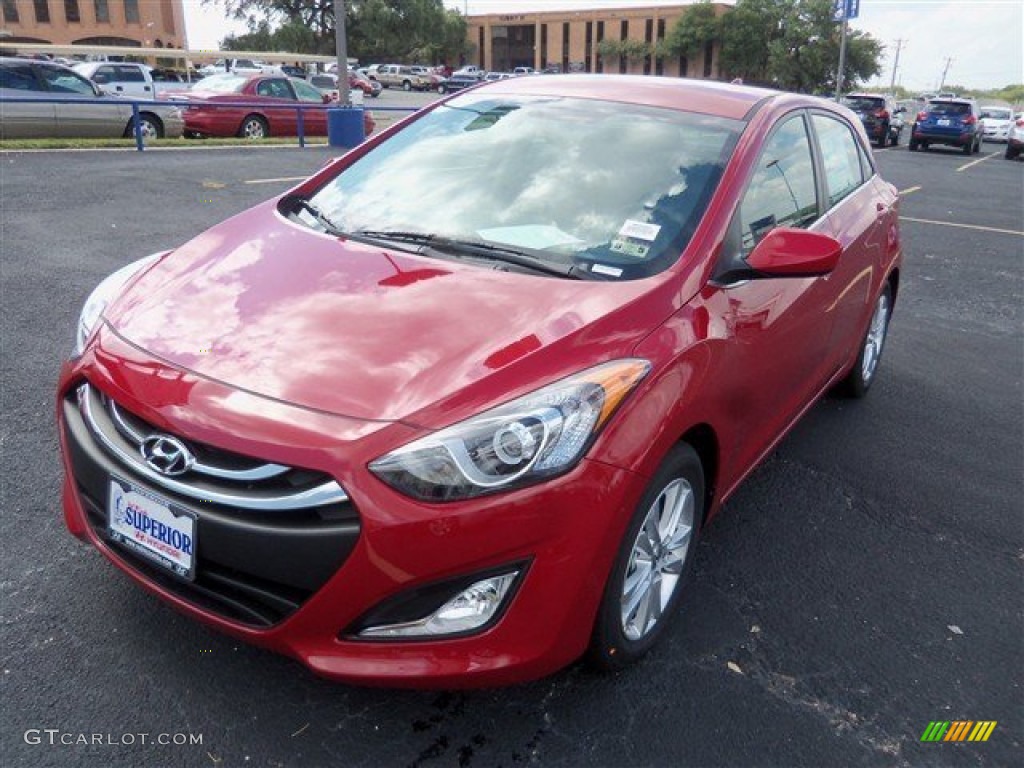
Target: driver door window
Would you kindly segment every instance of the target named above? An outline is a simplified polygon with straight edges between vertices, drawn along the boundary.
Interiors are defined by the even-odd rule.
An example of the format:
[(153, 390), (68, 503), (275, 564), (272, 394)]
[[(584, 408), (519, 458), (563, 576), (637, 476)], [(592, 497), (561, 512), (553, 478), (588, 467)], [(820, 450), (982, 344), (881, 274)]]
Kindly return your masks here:
[(757, 163), (755, 172), (740, 207), (742, 249), (745, 256), (768, 232), (777, 227), (792, 227), (805, 228), (818, 219), (819, 213), (814, 166), (809, 137), (803, 117), (798, 115), (783, 122), (768, 140)]

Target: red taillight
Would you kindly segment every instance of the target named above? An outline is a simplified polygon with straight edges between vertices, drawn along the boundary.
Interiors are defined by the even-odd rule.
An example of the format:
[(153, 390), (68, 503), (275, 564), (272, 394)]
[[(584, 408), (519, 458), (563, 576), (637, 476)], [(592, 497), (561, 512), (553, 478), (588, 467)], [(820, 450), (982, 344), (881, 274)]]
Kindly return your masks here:
[(917, 114), (916, 120), (920, 122), (920, 121), (924, 121), (927, 117), (928, 113), (926, 111), (922, 111)]
[(1016, 126), (1019, 127), (1024, 128), (1024, 118), (1016, 120)]
[(883, 108), (876, 111), (874, 114), (875, 117), (884, 120), (889, 119), (889, 114), (887, 110)]
[(963, 119), (964, 125), (972, 125), (977, 122), (977, 118), (973, 115), (969, 115)]

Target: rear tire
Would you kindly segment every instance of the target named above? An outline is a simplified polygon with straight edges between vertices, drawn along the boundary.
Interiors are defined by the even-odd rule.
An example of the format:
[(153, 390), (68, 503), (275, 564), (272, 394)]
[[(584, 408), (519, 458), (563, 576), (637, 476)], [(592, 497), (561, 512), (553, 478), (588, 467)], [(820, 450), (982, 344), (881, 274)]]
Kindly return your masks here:
[(974, 154), (976, 154), (980, 153), (982, 146), (982, 139), (979, 137), (976, 142), (974, 148)]
[(861, 398), (866, 395), (876, 377), (888, 330), (893, 308), (893, 297), (891, 284), (887, 282), (877, 300), (868, 328), (862, 341), (858, 355), (853, 367), (847, 375), (837, 386), (838, 391), (852, 398)]
[(967, 144), (962, 147), (963, 154), (969, 155), (974, 152), (974, 146), (975, 142), (972, 138)]
[(908, 144), (909, 151), (914, 152), (918, 151), (919, 144), (915, 139), (911, 139)]
[(258, 115), (248, 115), (242, 122), (237, 133), (238, 137), (252, 140), (265, 138), (269, 136), (269, 127), (266, 120), (262, 117)]
[(600, 603), (588, 651), (588, 661), (601, 671), (617, 671), (639, 660), (659, 639), (678, 607), (687, 578), (692, 568), (704, 511), (704, 472), (696, 451), (689, 444), (679, 443), (665, 457), (640, 500), (622, 540)]

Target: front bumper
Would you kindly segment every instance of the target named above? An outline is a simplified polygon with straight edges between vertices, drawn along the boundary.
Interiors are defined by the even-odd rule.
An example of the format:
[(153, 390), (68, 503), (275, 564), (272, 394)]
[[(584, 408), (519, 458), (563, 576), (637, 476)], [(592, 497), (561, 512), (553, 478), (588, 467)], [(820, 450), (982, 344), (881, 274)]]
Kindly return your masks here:
[[(70, 532), (92, 544), (136, 582), (185, 613), (235, 637), (296, 658), (321, 675), (350, 682), (417, 687), (464, 687), (513, 683), (549, 674), (578, 657), (586, 648), (600, 597), (629, 514), (643, 491), (644, 479), (624, 470), (584, 459), (571, 473), (536, 486), (464, 502), (430, 505), (407, 499), (376, 479), (366, 468), (369, 459), (410, 439), (414, 431), (402, 424), (370, 425), (275, 404), (166, 366), (142, 368), (139, 353), (103, 331), (99, 342), (79, 363), (66, 365), (61, 379), (58, 415), (65, 473), (62, 502)], [(332, 474), (350, 496), (352, 506), (323, 521), (306, 514), (265, 518), (196, 504), (197, 577), (190, 585), (136, 559), (106, 537), (103, 489), (113, 471), (138, 483), (131, 470), (91, 443), (74, 414), (75, 387), (84, 379), (160, 430), (241, 454)], [(498, 622), (478, 635), (423, 641), (357, 640), (344, 631), (370, 609), (417, 586), (525, 561), (530, 566)], [(243, 604), (252, 598), (241, 593), (265, 593), (254, 610), (270, 618), (257, 623), (249, 613), (226, 610), (216, 592), (227, 578), (229, 597)], [(152, 392), (153, 375), (163, 383), (159, 399)], [(264, 605), (284, 605), (278, 615)]]

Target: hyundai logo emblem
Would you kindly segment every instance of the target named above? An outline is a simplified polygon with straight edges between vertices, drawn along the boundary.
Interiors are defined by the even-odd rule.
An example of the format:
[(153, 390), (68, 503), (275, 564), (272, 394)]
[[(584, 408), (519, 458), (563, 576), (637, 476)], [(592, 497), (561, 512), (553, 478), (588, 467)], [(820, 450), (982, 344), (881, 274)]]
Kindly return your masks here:
[(146, 438), (140, 446), (141, 455), (148, 467), (164, 475), (171, 476), (181, 475), (192, 467), (195, 459), (191, 452), (181, 441), (174, 437), (160, 434), (154, 434)]

